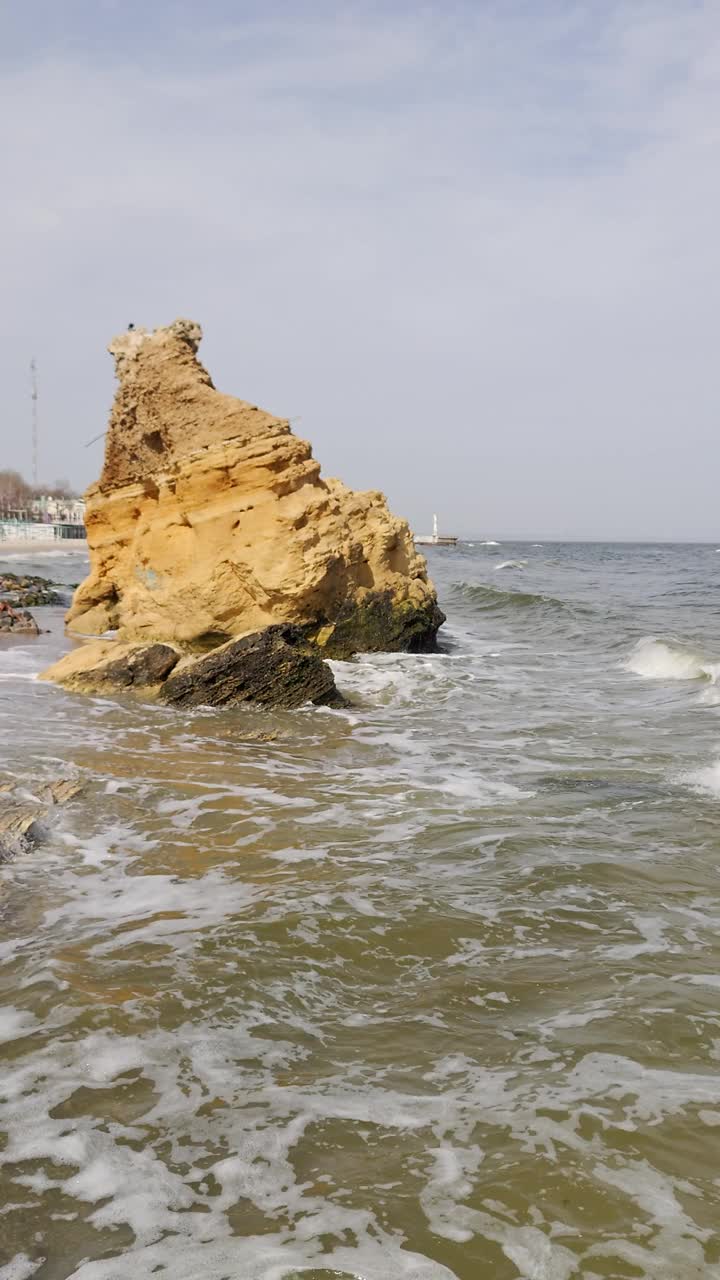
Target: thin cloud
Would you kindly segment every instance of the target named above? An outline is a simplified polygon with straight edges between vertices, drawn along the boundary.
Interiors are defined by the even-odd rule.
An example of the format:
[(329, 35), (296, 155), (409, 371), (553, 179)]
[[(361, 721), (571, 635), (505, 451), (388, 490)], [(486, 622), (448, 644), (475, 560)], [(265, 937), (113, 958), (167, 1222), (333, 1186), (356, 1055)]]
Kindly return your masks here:
[(98, 470), (98, 453), (82, 445), (101, 430), (113, 386), (104, 343), (127, 322), (156, 324), (190, 313), (206, 326), (203, 354), (219, 385), (280, 412), (298, 415), (326, 469), (355, 484), (386, 488), (395, 507), (421, 524), (436, 505), (449, 511), (460, 530), (623, 536), (714, 536), (711, 472), (716, 464), (712, 279), (718, 268), (720, 17), (715, 6), (676, 3), (567, 5), (558, 3), (340, 10), (308, 6), (302, 16), (228, 23), (224, 4), (186, 17), (137, 60), (131, 47), (103, 48), (102, 29), (93, 30), (93, 57), (67, 43), (19, 58), (0, 83), (0, 130), (8, 195), (0, 211), (8, 296), (1, 360), (3, 462), (28, 469), (26, 364), (35, 353), (41, 370), (43, 470), (49, 479), (68, 471), (84, 485)]

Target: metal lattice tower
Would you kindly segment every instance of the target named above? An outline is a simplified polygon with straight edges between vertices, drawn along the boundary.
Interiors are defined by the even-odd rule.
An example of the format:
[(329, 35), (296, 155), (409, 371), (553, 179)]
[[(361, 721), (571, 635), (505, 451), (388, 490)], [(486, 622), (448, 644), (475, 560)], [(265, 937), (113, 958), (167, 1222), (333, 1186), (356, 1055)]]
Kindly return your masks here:
[(32, 357), (30, 364), (32, 413), (32, 475), (33, 487), (37, 490), (38, 484), (38, 395), (36, 359)]

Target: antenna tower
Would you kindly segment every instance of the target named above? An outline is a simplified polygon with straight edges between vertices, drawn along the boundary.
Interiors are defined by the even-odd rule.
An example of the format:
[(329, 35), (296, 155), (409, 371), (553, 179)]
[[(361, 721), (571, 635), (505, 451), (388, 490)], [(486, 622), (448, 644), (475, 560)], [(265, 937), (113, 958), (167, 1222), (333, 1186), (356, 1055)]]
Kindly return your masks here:
[(38, 402), (37, 367), (34, 356), (30, 363), (31, 387), (32, 419), (32, 473), (33, 487), (37, 490), (38, 484)]

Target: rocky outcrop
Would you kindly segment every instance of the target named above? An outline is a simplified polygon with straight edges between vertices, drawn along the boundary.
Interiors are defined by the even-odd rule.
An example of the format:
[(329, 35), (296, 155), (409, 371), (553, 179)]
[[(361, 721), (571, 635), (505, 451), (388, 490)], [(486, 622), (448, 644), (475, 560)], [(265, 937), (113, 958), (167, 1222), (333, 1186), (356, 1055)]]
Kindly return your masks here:
[[(87, 637), (115, 631), (121, 645), (166, 645), (184, 656), (184, 679), (190, 679), (188, 656), (218, 651), (224, 665), (236, 659), (247, 673), (250, 652), (275, 660), (284, 642), (304, 663), (318, 655), (345, 658), (358, 651), (432, 651), (443, 616), (406, 522), (392, 516), (380, 492), (356, 493), (337, 480), (324, 478), (308, 444), (294, 435), (288, 422), (216, 390), (196, 355), (202, 331), (190, 321), (154, 331), (131, 330), (111, 343), (119, 385), (111, 416), (102, 476), (87, 494), (86, 518), (91, 574), (76, 592), (67, 620), (71, 631)], [(276, 636), (260, 649), (232, 647), (235, 641), (279, 624), (293, 626), (292, 641)], [(106, 659), (94, 646), (83, 646), (81, 659), (71, 654), (72, 677)], [(197, 666), (197, 678), (209, 694), (220, 689), (217, 683)], [(47, 673), (49, 678), (65, 680), (63, 663)], [(246, 677), (238, 673), (238, 690)]]
[[(247, 701), (291, 710), (306, 703), (338, 707), (346, 705), (335, 685), (331, 668), (306, 641), (299, 627), (276, 625), (221, 646), (204, 656), (182, 655), (179, 650), (164, 644), (138, 645), (107, 641), (73, 650), (48, 673), (73, 691), (91, 694), (106, 693), (114, 690), (156, 697), (168, 705), (181, 707), (210, 706), (236, 706)], [(93, 663), (88, 665), (89, 650)]]
[(23, 635), (36, 636), (40, 634), (40, 629), (31, 614), (25, 609), (16, 610), (5, 601), (0, 599), (0, 636), (7, 635)]

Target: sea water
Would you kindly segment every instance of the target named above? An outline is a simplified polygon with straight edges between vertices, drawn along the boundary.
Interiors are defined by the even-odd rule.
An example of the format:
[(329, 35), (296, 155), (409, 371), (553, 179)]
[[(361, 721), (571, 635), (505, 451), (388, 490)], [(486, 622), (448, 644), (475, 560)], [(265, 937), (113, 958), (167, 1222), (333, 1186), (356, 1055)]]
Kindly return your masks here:
[[(720, 1274), (720, 565), (716, 547), (494, 543), (428, 551), (447, 621), (438, 655), (378, 655), (333, 665), (349, 710), (181, 712), (132, 701), (74, 696), (34, 679), (65, 648), (61, 609), (37, 609), (43, 636), (4, 641), (0, 649), (1, 781), (12, 777), (29, 797), (56, 777), (81, 777), (83, 794), (47, 817), (42, 844), (0, 868), (0, 1277), (4, 1280), (131, 1280), (154, 1275), (174, 1280), (565, 1280), (570, 1277), (687, 1280)], [(76, 552), (0, 564), (76, 583), (87, 568)]]

